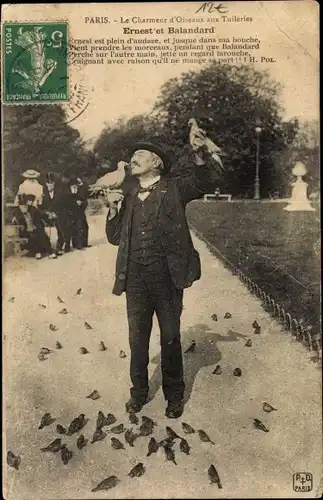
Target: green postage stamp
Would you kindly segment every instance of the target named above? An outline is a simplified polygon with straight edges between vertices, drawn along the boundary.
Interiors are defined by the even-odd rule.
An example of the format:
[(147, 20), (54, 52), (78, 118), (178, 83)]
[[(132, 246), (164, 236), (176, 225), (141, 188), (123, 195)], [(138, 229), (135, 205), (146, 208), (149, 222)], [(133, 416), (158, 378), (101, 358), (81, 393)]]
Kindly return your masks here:
[(61, 102), (68, 101), (69, 97), (68, 65), (67, 61), (68, 41), (68, 24), (64, 22), (45, 22), (41, 23), (4, 23), (3, 28), (3, 66), (3, 103), (20, 103)]

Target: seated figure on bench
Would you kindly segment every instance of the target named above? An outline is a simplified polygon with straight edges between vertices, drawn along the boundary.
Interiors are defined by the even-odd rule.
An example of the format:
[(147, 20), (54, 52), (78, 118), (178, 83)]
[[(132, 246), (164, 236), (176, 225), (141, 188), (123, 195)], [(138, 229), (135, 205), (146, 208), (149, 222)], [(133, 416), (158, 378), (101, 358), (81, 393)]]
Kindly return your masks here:
[(13, 222), (18, 224), (20, 226), (19, 233), (19, 237), (27, 239), (25, 249), (37, 259), (41, 259), (43, 255), (49, 255), (50, 258), (55, 258), (57, 257), (52, 248), (49, 238), (44, 229), (44, 223), (38, 209), (33, 204), (36, 196), (29, 194), (20, 194), (18, 197), (18, 206)]

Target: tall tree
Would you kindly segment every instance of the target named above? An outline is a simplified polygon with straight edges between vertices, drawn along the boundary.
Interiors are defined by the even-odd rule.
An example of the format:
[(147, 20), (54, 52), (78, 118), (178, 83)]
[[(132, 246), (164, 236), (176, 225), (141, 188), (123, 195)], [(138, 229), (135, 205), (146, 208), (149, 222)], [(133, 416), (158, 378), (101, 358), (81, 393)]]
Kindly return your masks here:
[(88, 160), (79, 132), (65, 122), (65, 112), (59, 105), (24, 105), (22, 106), (3, 106), (3, 118), (4, 122), (3, 135), (5, 186), (15, 188), (21, 179), (20, 174), (28, 168), (36, 169), (43, 174), (49, 171), (59, 172), (66, 170), (76, 174), (80, 166), (85, 166)]
[(199, 72), (192, 71), (182, 74), (180, 78), (171, 79), (162, 87), (160, 96), (154, 108), (155, 118), (162, 128), (164, 137), (174, 146), (175, 153), (179, 158), (183, 153), (183, 146), (187, 141), (189, 117), (196, 117), (199, 124), (218, 145), (222, 147), (226, 155), (225, 164), (228, 170), (227, 174), (222, 180), (222, 187), (237, 195), (247, 192), (251, 195), (255, 176), (256, 148), (256, 126), (260, 124), (261, 130), (259, 134), (260, 146), (260, 170), (261, 190), (263, 197), (280, 183), (280, 171), (275, 169), (275, 156), (285, 150), (286, 146), (293, 140), (296, 130), (282, 126), (279, 100), (281, 89), (280, 85), (270, 79), (268, 72), (257, 71), (251, 66), (233, 66), (217, 62), (213, 62)]

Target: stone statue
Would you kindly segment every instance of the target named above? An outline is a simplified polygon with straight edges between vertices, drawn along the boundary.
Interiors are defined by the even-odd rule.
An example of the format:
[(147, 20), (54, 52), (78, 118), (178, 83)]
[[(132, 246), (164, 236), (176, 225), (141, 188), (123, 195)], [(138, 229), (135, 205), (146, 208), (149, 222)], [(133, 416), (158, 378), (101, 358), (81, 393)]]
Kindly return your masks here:
[(293, 167), (292, 172), (296, 179), (295, 181), (291, 183), (292, 188), (292, 192), (291, 197), (288, 204), (283, 210), (290, 211), (315, 211), (315, 208), (312, 207), (307, 197), (307, 189), (308, 183), (304, 182), (302, 178), (307, 172), (305, 165), (301, 162), (296, 162), (295, 166)]

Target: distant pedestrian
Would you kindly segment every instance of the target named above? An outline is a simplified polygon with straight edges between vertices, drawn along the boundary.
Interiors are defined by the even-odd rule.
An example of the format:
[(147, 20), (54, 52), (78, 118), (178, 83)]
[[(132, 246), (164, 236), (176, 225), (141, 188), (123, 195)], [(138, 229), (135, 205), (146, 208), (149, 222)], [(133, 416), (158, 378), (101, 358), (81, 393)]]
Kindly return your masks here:
[(57, 198), (55, 203), (56, 207), (56, 211), (59, 221), (60, 227), (63, 237), (63, 242), (64, 252), (67, 253), (71, 251), (71, 247), (72, 233), (73, 222), (71, 219), (71, 211), (72, 199), (70, 187), (70, 177), (65, 171), (61, 175), (60, 180), (56, 184), (56, 196)]
[(40, 174), (38, 171), (29, 169), (22, 173), (22, 175), (25, 179), (19, 186), (17, 194), (14, 202), (17, 207), (18, 203), (18, 195), (22, 194), (29, 195), (34, 195), (33, 206), (37, 207), (41, 205), (43, 200), (43, 186), (39, 183), (37, 179), (39, 178)]
[(56, 251), (59, 256), (63, 253), (64, 237), (63, 230), (62, 232), (60, 221), (58, 214), (58, 207), (59, 199), (57, 191), (57, 184), (55, 181), (54, 173), (51, 172), (46, 175), (46, 179), (44, 189), (43, 202), (41, 208), (43, 212), (45, 220), (50, 227), (55, 227), (57, 234), (57, 238)]
[(26, 250), (37, 259), (41, 259), (45, 255), (49, 255), (50, 258), (56, 258), (57, 256), (53, 250), (48, 236), (45, 231), (44, 222), (41, 216), (41, 212), (33, 204), (36, 196), (32, 195), (19, 194), (18, 197), (18, 207), (14, 218), (16, 223), (20, 226), (19, 233), (19, 237), (27, 239)]

